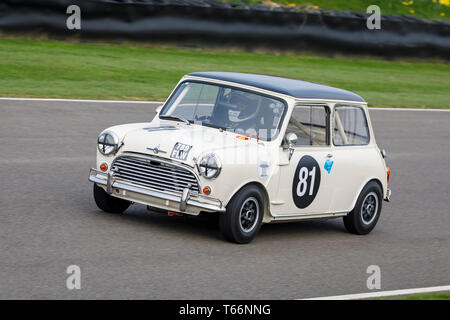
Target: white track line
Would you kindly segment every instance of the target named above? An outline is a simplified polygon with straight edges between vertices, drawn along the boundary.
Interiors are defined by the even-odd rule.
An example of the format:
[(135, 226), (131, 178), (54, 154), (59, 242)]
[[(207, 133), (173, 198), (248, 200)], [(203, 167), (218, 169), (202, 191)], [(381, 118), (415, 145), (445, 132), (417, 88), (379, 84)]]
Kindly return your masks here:
[(446, 112), (450, 112), (450, 109), (434, 109), (412, 108), (400, 108), (402, 107), (397, 108), (393, 108), (375, 107), (370, 107), (368, 108), (372, 111), (373, 110), (392, 111), (431, 111)]
[(302, 299), (298, 300), (345, 300), (364, 299), (385, 297), (394, 296), (399, 296), (424, 293), (441, 292), (450, 291), (450, 285), (446, 286), (428, 287), (423, 288), (405, 289), (400, 290), (384, 291), (371, 292), (367, 293), (353, 294), (333, 296)]
[[(101, 100), (79, 99), (72, 99), (50, 98), (26, 98), (4, 97), (0, 97), (0, 102), (1, 100), (10, 101), (37, 101), (60, 102), (71, 102), (94, 103), (113, 103), (136, 104), (162, 104), (165, 102), (159, 101), (154, 101), (120, 100)], [(450, 112), (450, 109), (435, 109), (413, 108), (393, 108), (373, 107), (369, 107), (370, 110), (395, 111), (427, 111)]]
[(130, 103), (139, 104), (162, 104), (165, 102), (157, 101), (138, 101), (116, 100), (100, 100), (78, 99), (71, 99), (49, 98), (20, 98), (4, 97), (0, 97), (0, 100), (13, 101), (38, 101), (61, 102), (66, 102), (99, 103), (121, 103), (132, 104)]

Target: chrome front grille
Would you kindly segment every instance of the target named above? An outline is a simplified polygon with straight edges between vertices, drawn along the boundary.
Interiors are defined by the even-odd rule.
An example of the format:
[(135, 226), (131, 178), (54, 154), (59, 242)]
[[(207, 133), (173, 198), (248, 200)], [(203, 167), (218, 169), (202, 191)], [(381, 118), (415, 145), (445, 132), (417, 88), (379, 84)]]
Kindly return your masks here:
[(193, 194), (199, 194), (199, 184), (196, 176), (192, 171), (180, 165), (177, 165), (170, 162), (151, 157), (130, 155), (123, 155), (116, 158), (112, 165), (111, 171), (115, 179), (162, 191), (167, 191), (182, 192), (185, 188), (189, 188)]

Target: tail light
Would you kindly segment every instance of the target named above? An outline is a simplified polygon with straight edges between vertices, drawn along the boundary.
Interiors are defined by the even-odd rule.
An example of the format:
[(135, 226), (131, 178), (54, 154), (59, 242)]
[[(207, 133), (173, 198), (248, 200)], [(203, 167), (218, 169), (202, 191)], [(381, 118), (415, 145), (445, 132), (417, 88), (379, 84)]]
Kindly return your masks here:
[(391, 172), (390, 168), (387, 168), (387, 183), (389, 183), (390, 176)]

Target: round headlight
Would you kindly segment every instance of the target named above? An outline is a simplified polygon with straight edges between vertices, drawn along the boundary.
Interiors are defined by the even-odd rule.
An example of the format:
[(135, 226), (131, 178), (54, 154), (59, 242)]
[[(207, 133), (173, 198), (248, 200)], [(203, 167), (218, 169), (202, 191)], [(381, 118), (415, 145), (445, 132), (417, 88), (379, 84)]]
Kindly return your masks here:
[(98, 148), (101, 153), (105, 155), (110, 155), (116, 152), (118, 148), (119, 140), (117, 136), (117, 135), (112, 132), (108, 131), (101, 133), (99, 137), (98, 138)]
[(202, 157), (199, 163), (199, 171), (200, 175), (208, 179), (212, 179), (217, 177), (220, 173), (221, 169), (221, 163), (219, 159), (216, 154), (210, 153), (212, 154), (207, 154)]

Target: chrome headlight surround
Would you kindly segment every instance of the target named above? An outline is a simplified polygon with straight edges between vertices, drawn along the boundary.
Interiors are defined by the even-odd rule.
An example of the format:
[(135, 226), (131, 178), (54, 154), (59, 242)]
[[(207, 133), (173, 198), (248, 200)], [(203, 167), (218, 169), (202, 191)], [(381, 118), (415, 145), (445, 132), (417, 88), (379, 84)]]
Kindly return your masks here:
[(220, 160), (217, 155), (213, 153), (209, 153), (202, 156), (202, 157), (198, 164), (198, 168), (199, 174), (207, 179), (213, 179), (218, 177), (221, 171), (222, 167), (221, 161)]
[(114, 132), (110, 131), (103, 131), (99, 136), (97, 142), (98, 149), (102, 154), (107, 156), (113, 154), (114, 154), (118, 151), (119, 147), (119, 139), (117, 135)]

